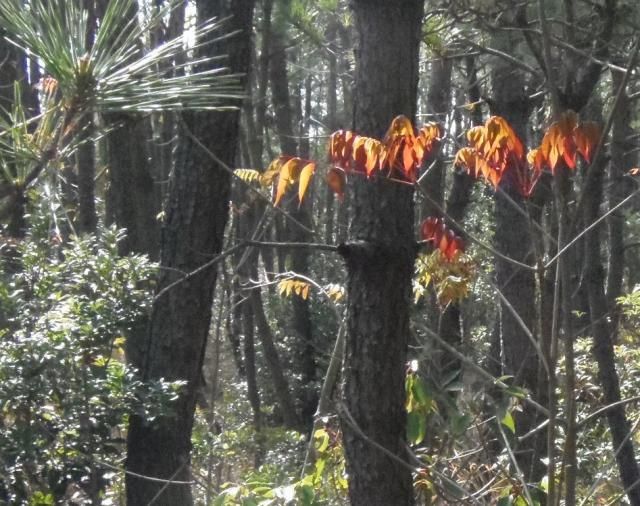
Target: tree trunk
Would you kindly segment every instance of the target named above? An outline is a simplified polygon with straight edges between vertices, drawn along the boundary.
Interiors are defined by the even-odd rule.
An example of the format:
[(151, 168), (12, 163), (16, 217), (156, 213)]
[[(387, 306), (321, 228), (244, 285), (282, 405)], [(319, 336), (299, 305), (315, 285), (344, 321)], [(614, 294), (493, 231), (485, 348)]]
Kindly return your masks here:
[[(271, 35), (272, 43), (270, 70), (271, 91), (280, 146), (283, 155), (296, 156), (298, 149), (298, 144), (294, 138), (293, 113), (289, 91), (289, 84), (285, 46), (285, 37), (282, 19), (277, 19), (277, 23)], [(292, 329), (296, 339), (295, 366), (302, 379), (302, 383), (298, 389), (298, 396), (302, 410), (303, 422), (306, 427), (311, 428), (317, 404), (317, 397), (309, 387), (315, 379), (315, 353), (308, 300), (292, 297)], [(290, 270), (301, 275), (307, 275), (309, 271), (309, 252), (303, 248), (296, 248), (286, 253), (290, 259)], [(307, 198), (300, 206), (294, 197), (287, 208), (288, 213), (297, 221), (308, 227), (311, 222), (311, 199)], [(309, 234), (295, 222), (289, 220), (285, 222), (283, 230), (284, 240), (295, 242), (308, 242)]]
[(110, 182), (108, 199), (111, 212), (118, 226), (127, 229), (127, 237), (119, 244), (120, 254), (145, 253), (153, 260), (157, 260), (159, 256), (160, 236), (160, 226), (157, 217), (161, 209), (160, 204), (155, 195), (155, 180), (151, 172), (149, 157), (148, 141), (151, 133), (147, 119), (139, 115), (121, 114), (111, 114), (104, 119), (114, 128), (107, 136), (107, 156), (109, 168)]
[[(593, 350), (598, 366), (598, 376), (603, 391), (604, 405), (616, 404), (621, 399), (618, 374), (616, 370), (612, 328), (607, 318), (607, 303), (604, 288), (605, 282), (600, 253), (600, 227), (594, 227), (585, 237), (584, 278), (588, 295), (590, 316), (594, 341)], [(627, 497), (633, 506), (640, 506), (640, 474), (634, 451), (633, 438), (628, 436), (630, 428), (626, 417), (624, 405), (619, 404), (606, 411), (613, 446), (623, 487), (628, 490)], [(604, 173), (604, 164), (596, 160), (591, 167), (592, 177), (587, 178), (588, 184), (583, 191), (585, 196), (584, 211), (584, 220), (586, 225), (591, 224), (599, 217)]]
[(300, 425), (292, 396), (290, 392), (289, 385), (276, 348), (270, 326), (266, 317), (261, 294), (260, 289), (251, 290), (250, 298), (261, 344), (268, 370), (273, 382), (275, 395), (282, 412), (282, 418), (284, 423), (288, 428), (299, 429)]
[[(536, 335), (536, 289), (534, 272), (515, 265), (497, 256), (495, 260), (496, 283), (509, 304), (501, 302), (499, 317), (499, 335), (503, 374), (513, 375), (515, 383), (526, 388), (535, 395), (538, 387), (538, 356), (534, 346), (518, 320), (518, 316), (532, 333)], [(521, 195), (511, 180), (504, 179), (495, 194), (495, 246), (498, 252), (521, 263), (533, 264), (534, 254), (530, 223), (525, 199)], [(526, 146), (531, 103), (527, 97), (523, 75), (500, 59), (495, 59), (492, 70), (493, 101), (491, 113), (505, 118)], [(534, 447), (525, 449), (518, 455), (518, 462), (527, 479), (539, 479), (545, 470)], [(526, 408), (516, 418), (518, 434), (526, 433), (536, 425), (536, 413)], [(512, 39), (504, 34), (494, 36), (495, 43), (500, 47), (509, 47)]]
[[(612, 128), (611, 149), (611, 159), (609, 165), (608, 208), (612, 209), (631, 193), (632, 188), (628, 179), (624, 177), (625, 173), (634, 166), (635, 157), (633, 136), (634, 130), (631, 126), (633, 109), (626, 90), (621, 94), (618, 104), (617, 111), (614, 117)], [(621, 295), (625, 262), (624, 232), (625, 226), (624, 209), (618, 209), (607, 217), (608, 235), (608, 246), (609, 252), (606, 294), (608, 307), (614, 316), (618, 313), (616, 299)], [(619, 72), (612, 72), (612, 90), (614, 96), (619, 86), (622, 76)], [(618, 317), (612, 319), (617, 322)]]
[[(411, 465), (406, 463), (405, 436), (406, 414), (404, 404), (404, 382), (409, 334), (409, 317), (411, 282), (415, 254), (413, 188), (378, 176), (369, 180), (355, 177), (349, 189), (353, 197), (353, 212), (349, 241), (339, 247), (348, 270), (347, 336), (344, 378), (344, 408), (341, 416), (349, 482), (349, 497), (353, 506), (414, 505)], [(354, 129), (360, 134), (382, 138), (392, 119), (400, 113), (414, 119), (417, 94), (419, 41), (423, 7), (422, 0), (391, 2), (384, 0), (354, 0), (352, 5), (359, 42), (356, 63)]]
[[(187, 506), (193, 504), (190, 486), (184, 483), (190, 480), (190, 440), (198, 387), (211, 316), (211, 308), (216, 278), (216, 268), (210, 268), (189, 279), (185, 279), (154, 301), (149, 336), (144, 361), (143, 374), (145, 379), (186, 380), (186, 384), (174, 406), (172, 415), (151, 421), (132, 414), (128, 436), (127, 469), (139, 475), (182, 481), (182, 484), (164, 484), (127, 474), (127, 504), (144, 505), (154, 500), (155, 505)], [(232, 166), (237, 149), (239, 112), (187, 113), (183, 114), (183, 137), (178, 149), (176, 167), (171, 183), (161, 241), (161, 269), (158, 282), (158, 291), (183, 278), (177, 272), (191, 273), (220, 252), (228, 213), (230, 174), (213, 160), (194, 140), (195, 137), (225, 163)], [(238, 34), (219, 43), (207, 45), (205, 50), (228, 55), (228, 65), (233, 72), (246, 73), (250, 57), (251, 32), (254, 0), (237, 0), (233, 2), (202, 0), (197, 3), (198, 20), (233, 15), (226, 26), (227, 31), (241, 30)]]

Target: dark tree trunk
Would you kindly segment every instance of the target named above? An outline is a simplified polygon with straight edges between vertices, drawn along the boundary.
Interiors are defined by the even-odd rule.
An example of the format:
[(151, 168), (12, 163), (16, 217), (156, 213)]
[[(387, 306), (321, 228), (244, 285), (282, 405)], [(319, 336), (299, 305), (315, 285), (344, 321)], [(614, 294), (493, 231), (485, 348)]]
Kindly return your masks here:
[[(447, 115), (450, 110), (452, 69), (452, 60), (443, 55), (433, 60), (431, 66), (429, 87), (426, 99), (426, 104), (429, 121), (435, 121), (444, 128)], [(421, 185), (425, 198), (422, 204), (422, 219), (432, 216), (442, 217), (441, 211), (444, 207), (445, 175), (446, 164), (443, 150), (446, 146), (441, 146), (434, 160), (427, 160), (428, 172), (424, 175)], [(432, 312), (438, 315), (438, 332), (443, 339), (455, 346), (461, 343), (460, 314), (458, 305), (454, 303), (450, 304), (440, 312), (436, 307), (435, 296), (432, 296)], [(434, 355), (438, 357), (436, 368), (441, 376), (438, 380), (454, 371), (460, 371), (460, 360), (443, 350)]]
[[(341, 77), (340, 81), (342, 92), (344, 114), (341, 118), (340, 125), (341, 128), (348, 128), (353, 120), (352, 116), (353, 112), (353, 71), (346, 51), (342, 49), (339, 55), (338, 62), (338, 71)], [(337, 242), (342, 243), (347, 239), (350, 202), (350, 195), (347, 193), (338, 207), (336, 219), (337, 220), (336, 227)], [(351, 28), (343, 25), (339, 25), (338, 32), (340, 36), (341, 48), (353, 48)]]
[(107, 155), (110, 179), (108, 202), (117, 225), (127, 230), (127, 238), (119, 244), (121, 255), (133, 252), (147, 254), (153, 261), (159, 258), (160, 234), (160, 227), (157, 217), (161, 208), (155, 194), (155, 180), (151, 171), (148, 145), (150, 134), (149, 124), (146, 118), (136, 115), (124, 114), (120, 115), (109, 115), (104, 119), (114, 128), (107, 136)]
[[(211, 316), (211, 308), (216, 278), (216, 268), (210, 268), (178, 284), (154, 302), (148, 342), (144, 359), (143, 373), (146, 379), (186, 380), (187, 384), (173, 407), (174, 414), (151, 422), (132, 414), (128, 437), (127, 469), (141, 475), (189, 482), (191, 475), (190, 470), (191, 432), (198, 388)], [(161, 241), (161, 269), (158, 282), (158, 291), (181, 278), (176, 272), (193, 272), (221, 251), (228, 211), (230, 174), (220, 166), (193, 140), (192, 135), (228, 165), (233, 166), (238, 140), (238, 111), (227, 112), (183, 114), (183, 137), (179, 146), (175, 171), (171, 183)], [(197, 1), (198, 20), (234, 15), (227, 24), (227, 31), (240, 30), (238, 34), (217, 44), (206, 46), (206, 50), (228, 55), (228, 65), (234, 72), (247, 73), (250, 56), (253, 0), (219, 1)], [(127, 503), (140, 506), (154, 500), (156, 505), (193, 505), (190, 486), (183, 484), (164, 484), (127, 474)]]
[[(358, 177), (350, 186), (354, 211), (348, 242), (339, 248), (348, 270), (347, 337), (344, 376), (344, 408), (341, 416), (349, 482), (350, 503), (356, 506), (414, 505), (411, 469), (405, 448), (404, 376), (409, 334), (409, 317), (411, 282), (415, 254), (413, 188), (380, 177), (367, 180)], [(400, 113), (414, 119), (417, 95), (418, 53), (423, 6), (422, 0), (391, 2), (385, 0), (354, 0), (352, 4), (356, 29), (359, 39), (356, 66), (354, 129), (361, 134), (382, 138), (392, 119)], [(398, 459), (390, 458), (378, 445)]]
[[(609, 164), (608, 203), (608, 208), (612, 209), (631, 193), (632, 188), (629, 181), (624, 176), (627, 171), (633, 167), (636, 157), (634, 151), (635, 144), (633, 138), (634, 131), (631, 125), (633, 110), (626, 90), (621, 94), (618, 104), (617, 112), (614, 117), (612, 128), (611, 147), (611, 159)], [(608, 307), (613, 314), (617, 314), (616, 299), (621, 295), (625, 262), (624, 232), (625, 226), (624, 209), (618, 209), (607, 218), (608, 234), (608, 246), (609, 252), (606, 294)], [(612, 72), (612, 86), (613, 96), (617, 92), (622, 76), (619, 72)], [(618, 318), (613, 318), (615, 322)]]
[[(283, 20), (279, 19), (277, 24), (271, 35), (272, 45), (270, 71), (271, 92), (275, 114), (275, 120), (282, 154), (292, 156), (298, 153), (298, 144), (294, 138), (293, 117), (293, 109), (291, 103), (285, 46), (285, 35), (283, 31)], [(313, 423), (313, 415), (317, 406), (317, 398), (310, 385), (315, 379), (315, 353), (308, 300), (297, 297), (292, 297), (292, 328), (296, 339), (295, 366), (302, 379), (298, 394), (304, 425), (310, 428)], [(290, 259), (290, 270), (302, 275), (307, 275), (309, 271), (309, 252), (303, 248), (296, 248), (287, 253)], [(311, 199), (307, 198), (300, 206), (294, 197), (287, 209), (290, 215), (300, 223), (308, 227), (311, 222)], [(310, 239), (308, 233), (296, 223), (290, 220), (285, 222), (282, 232), (285, 240), (295, 242), (306, 242)]]
[[(334, 20), (330, 20), (327, 26), (325, 35), (327, 40), (327, 54), (326, 54), (328, 70), (327, 83), (327, 111), (326, 124), (330, 134), (338, 129), (337, 111), (338, 105), (338, 98), (337, 91), (338, 83), (337, 36), (338, 21)], [(324, 203), (325, 227), (325, 242), (329, 244), (334, 242), (334, 205), (335, 199), (333, 193), (327, 185), (323, 185), (325, 198)]]
[[(439, 57), (432, 61), (430, 72), (430, 81), (426, 101), (427, 111), (430, 120), (439, 123), (443, 128), (447, 114), (450, 110), (452, 63), (451, 59), (444, 57)], [(438, 208), (442, 209), (444, 202), (445, 170), (445, 161), (442, 153), (438, 153), (435, 159), (424, 176), (421, 183), (422, 189), (427, 198), (423, 201), (422, 210), (423, 219), (429, 216), (441, 216)]]
[[(109, 169), (109, 182), (106, 201), (108, 219), (113, 219), (118, 227), (126, 229), (126, 237), (118, 245), (119, 253), (124, 256), (132, 253), (148, 255), (151, 260), (157, 261), (159, 257), (160, 239), (160, 226), (157, 217), (161, 208), (160, 202), (157, 197), (155, 180), (152, 174), (149, 149), (149, 139), (151, 135), (150, 123), (147, 117), (137, 114), (112, 113), (102, 116), (109, 132), (106, 137), (106, 159)], [(128, 335), (126, 346), (127, 358), (135, 367), (142, 368), (142, 359), (149, 322), (148, 317), (140, 319)], [(96, 16), (101, 19), (109, 0), (102, 0), (97, 5)], [(139, 12), (137, 7), (132, 7), (123, 15), (135, 20)]]
[[(536, 289), (534, 272), (518, 266), (497, 256), (495, 262), (496, 283), (508, 303), (500, 302), (499, 332), (494, 333), (500, 340), (503, 374), (513, 375), (517, 385), (523, 386), (535, 395), (538, 387), (538, 357), (534, 345), (519, 321), (518, 316), (535, 337), (536, 331)], [(498, 252), (516, 261), (531, 265), (535, 257), (531, 232), (531, 227), (525, 200), (520, 194), (512, 181), (504, 179), (495, 195), (495, 246)], [(531, 105), (527, 97), (524, 79), (521, 72), (514, 71), (512, 67), (501, 60), (495, 59), (492, 70), (493, 101), (491, 113), (505, 118), (525, 145), (527, 141), (528, 125)], [(527, 479), (539, 479), (545, 470), (539, 459), (534, 448), (525, 448), (518, 456), (518, 462)], [(516, 419), (518, 433), (526, 433), (536, 425), (536, 413), (525, 408)], [(508, 47), (512, 39), (502, 34), (494, 37), (496, 44)]]
[(261, 293), (258, 289), (254, 289), (249, 295), (252, 306), (259, 337), (267, 367), (272, 378), (276, 398), (282, 411), (282, 416), (284, 423), (287, 427), (296, 429), (300, 428), (294, 402), (289, 389), (289, 385), (276, 348), (271, 330), (265, 314)]
[[(600, 227), (595, 227), (585, 237), (584, 278), (588, 295), (590, 316), (594, 341), (593, 350), (598, 366), (598, 374), (603, 393), (604, 405), (617, 403), (621, 398), (613, 344), (613, 330), (607, 318), (607, 303), (604, 289), (605, 281), (600, 252)], [(630, 427), (626, 417), (624, 405), (619, 404), (606, 411), (613, 446), (623, 487), (629, 490), (627, 494), (630, 503), (634, 506), (640, 505), (640, 474), (634, 451), (633, 438), (629, 436)], [(591, 225), (600, 215), (604, 170), (604, 163), (598, 162), (591, 166), (591, 174), (587, 179), (588, 183), (583, 191), (585, 196), (584, 211), (584, 222)]]

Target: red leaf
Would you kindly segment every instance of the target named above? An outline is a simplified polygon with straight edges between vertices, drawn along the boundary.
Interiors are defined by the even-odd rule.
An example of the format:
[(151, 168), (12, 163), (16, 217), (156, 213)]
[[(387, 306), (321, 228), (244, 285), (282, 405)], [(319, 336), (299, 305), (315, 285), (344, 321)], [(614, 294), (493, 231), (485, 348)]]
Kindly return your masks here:
[(452, 260), (460, 252), (464, 251), (464, 245), (462, 239), (457, 236), (452, 230), (448, 229), (442, 219), (434, 217), (429, 217), (421, 224), (421, 234), (423, 239), (432, 243), (448, 260)]
[(346, 184), (346, 176), (344, 170), (336, 167), (332, 167), (328, 172), (326, 176), (326, 181), (329, 187), (333, 192), (337, 194), (339, 200), (342, 202), (344, 198), (344, 191)]

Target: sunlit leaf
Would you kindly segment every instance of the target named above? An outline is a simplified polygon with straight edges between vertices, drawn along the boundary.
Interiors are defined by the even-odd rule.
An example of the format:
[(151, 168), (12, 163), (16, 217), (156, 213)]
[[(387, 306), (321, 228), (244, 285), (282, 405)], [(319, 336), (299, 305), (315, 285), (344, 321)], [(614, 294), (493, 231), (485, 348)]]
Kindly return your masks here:
[(509, 411), (507, 411), (504, 415), (500, 421), (500, 423), (506, 427), (510, 430), (512, 434), (515, 434), (515, 422), (513, 417)]
[(310, 289), (310, 285), (308, 282), (296, 279), (282, 279), (278, 284), (278, 288), (280, 295), (289, 297), (293, 294), (298, 296), (305, 300), (308, 299)]
[(310, 161), (295, 157), (280, 157), (271, 164), (265, 173), (261, 178), (261, 183), (266, 184), (277, 177), (277, 184), (274, 205), (278, 205), (286, 193), (297, 183), (299, 184), (298, 193), (300, 203), (305, 195), (315, 170), (315, 163)]
[(240, 168), (234, 170), (234, 175), (240, 179), (248, 183), (259, 181), (261, 180), (261, 173), (254, 169), (248, 169)]
[(316, 164), (312, 162), (305, 164), (300, 172), (299, 179), (298, 188), (298, 192), (299, 202), (302, 203), (307, 190), (315, 171)]

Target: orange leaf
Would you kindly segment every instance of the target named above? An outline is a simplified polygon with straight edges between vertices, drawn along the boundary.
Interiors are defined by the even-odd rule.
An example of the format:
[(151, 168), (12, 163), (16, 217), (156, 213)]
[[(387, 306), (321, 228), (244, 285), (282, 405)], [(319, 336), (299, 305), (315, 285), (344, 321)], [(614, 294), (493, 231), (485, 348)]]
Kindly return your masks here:
[(527, 155), (527, 160), (535, 169), (539, 171), (543, 170), (544, 160), (543, 155), (540, 148), (536, 148), (529, 151)]
[(461, 165), (465, 166), (467, 170), (471, 175), (475, 176), (477, 155), (475, 151), (472, 148), (466, 147), (462, 148), (457, 152), (454, 163), (456, 165)]
[(410, 120), (405, 115), (399, 115), (394, 118), (383, 140), (384, 144), (388, 146), (398, 138), (407, 137), (414, 139), (414, 130)]
[(302, 203), (304, 197), (310, 182), (314, 174), (316, 164), (313, 162), (309, 162), (301, 169), (299, 177), (299, 183), (298, 192), (299, 202)]
[(408, 176), (410, 176), (416, 166), (414, 159), (414, 151), (411, 146), (405, 144), (403, 152), (403, 165), (404, 173)]
[(300, 166), (301, 158), (291, 158), (282, 165), (278, 178), (278, 181), (274, 205), (277, 206), (287, 191), (299, 178), (301, 168)]
[(598, 143), (601, 135), (599, 126), (593, 122), (586, 122), (577, 127), (574, 133), (576, 147), (578, 151), (585, 160), (590, 163), (593, 150)]
[(364, 144), (366, 152), (367, 158), (365, 166), (365, 170), (368, 177), (377, 169), (379, 169), (380, 161), (384, 154), (384, 146), (380, 142), (375, 139), (371, 138), (367, 138)]

